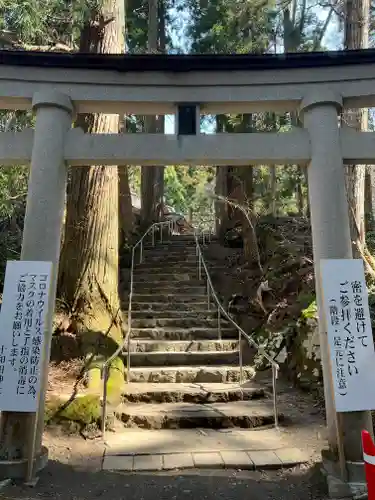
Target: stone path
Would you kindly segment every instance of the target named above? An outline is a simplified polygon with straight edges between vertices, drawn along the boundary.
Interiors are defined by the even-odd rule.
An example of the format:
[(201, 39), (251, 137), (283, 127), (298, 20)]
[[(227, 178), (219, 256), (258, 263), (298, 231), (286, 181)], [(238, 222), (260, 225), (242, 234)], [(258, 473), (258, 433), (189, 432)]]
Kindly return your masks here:
[(295, 447), (288, 436), (284, 436), (282, 432), (274, 429), (254, 431), (243, 431), (235, 429), (216, 431), (208, 429), (195, 429), (187, 430), (180, 429), (176, 430), (141, 431), (131, 430), (119, 434), (108, 435), (103, 463), (103, 470), (121, 470), (125, 471), (162, 470), (201, 468), (232, 468), (245, 470), (282, 468), (308, 462), (311, 458), (309, 452)]

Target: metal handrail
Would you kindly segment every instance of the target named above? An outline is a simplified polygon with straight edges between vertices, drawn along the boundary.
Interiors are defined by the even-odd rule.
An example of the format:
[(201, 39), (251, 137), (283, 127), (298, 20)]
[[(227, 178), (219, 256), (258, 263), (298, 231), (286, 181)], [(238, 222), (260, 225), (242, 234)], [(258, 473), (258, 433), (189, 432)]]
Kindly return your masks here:
[[(280, 368), (278, 363), (271, 358), (260, 345), (256, 343), (254, 339), (243, 330), (223, 307), (218, 297), (213, 285), (202, 251), (197, 234), (198, 233), (194, 233), (194, 237), (196, 242), (196, 249), (198, 260), (198, 268), (199, 280), (202, 276), (202, 265), (206, 275), (207, 283), (207, 300), (208, 310), (210, 310), (210, 293), (211, 293), (217, 305), (218, 311), (218, 330), (219, 340), (221, 340), (221, 326), (220, 322), (221, 312), (239, 332), (239, 356), (240, 378), (240, 386), (243, 382), (243, 375), (242, 352), (241, 341), (243, 336), (247, 340), (249, 344), (256, 348), (261, 355), (271, 364), (272, 368), (273, 405), (275, 427), (278, 428), (277, 398), (276, 395), (276, 382), (278, 377), (278, 373)], [(202, 241), (204, 245), (204, 231), (202, 234)]]
[[(129, 299), (128, 308), (128, 325), (127, 332), (122, 342), (111, 356), (107, 359), (102, 368), (103, 388), (103, 393), (101, 427), (103, 440), (105, 440), (105, 426), (107, 406), (107, 386), (109, 369), (112, 363), (124, 349), (127, 343), (127, 381), (129, 384), (130, 372), (130, 361), (131, 353), (130, 349), (131, 335), (132, 303), (134, 283), (135, 251), (140, 247), (140, 258), (139, 263), (142, 263), (144, 250), (143, 245), (144, 240), (151, 232), (152, 238), (152, 245), (155, 246), (155, 229), (160, 227), (160, 242), (164, 241), (162, 229), (166, 226), (169, 230), (169, 234), (173, 234), (174, 223), (173, 219), (168, 221), (158, 222), (151, 225), (133, 247), (132, 250)], [(263, 348), (256, 343), (234, 320), (224, 308), (220, 302), (213, 285), (199, 242), (198, 236), (198, 232), (195, 228), (194, 235), (196, 246), (196, 251), (198, 259), (198, 266), (199, 280), (202, 276), (202, 265), (206, 275), (207, 281), (207, 302), (208, 310), (210, 310), (210, 293), (211, 293), (218, 307), (218, 328), (219, 340), (221, 340), (221, 326), (220, 321), (222, 313), (239, 332), (240, 375), (240, 385), (243, 381), (242, 348), (241, 341), (243, 336), (271, 365), (272, 369), (273, 401), (275, 427), (278, 427), (278, 422), (276, 392), (276, 381), (278, 377), (279, 365), (265, 352)], [(200, 232), (202, 239), (202, 243), (205, 244), (205, 231), (203, 228)], [(210, 243), (211, 240), (211, 231), (207, 231), (208, 235), (206, 237)]]
[(151, 225), (145, 232), (132, 248), (131, 268), (130, 277), (130, 285), (128, 309), (128, 325), (127, 332), (122, 342), (111, 356), (105, 362), (102, 367), (103, 390), (102, 411), (101, 426), (103, 441), (105, 438), (105, 427), (107, 404), (107, 386), (109, 369), (112, 363), (123, 350), (127, 343), (127, 381), (129, 384), (130, 370), (130, 352), (132, 304), (134, 281), (135, 253), (138, 247), (140, 247), (140, 256), (139, 263), (142, 263), (144, 250), (143, 245), (144, 240), (151, 232), (152, 240), (152, 245), (155, 246), (155, 229), (160, 227), (160, 242), (163, 242), (163, 234), (162, 230), (165, 225), (171, 234), (173, 230), (173, 220), (167, 220), (169, 221), (158, 222)]

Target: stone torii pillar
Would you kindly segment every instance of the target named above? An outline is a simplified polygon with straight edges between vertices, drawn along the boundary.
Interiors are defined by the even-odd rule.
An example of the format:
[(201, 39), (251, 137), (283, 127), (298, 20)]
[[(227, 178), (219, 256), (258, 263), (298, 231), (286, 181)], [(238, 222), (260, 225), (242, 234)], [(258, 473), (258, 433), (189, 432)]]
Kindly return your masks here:
[[(45, 340), (41, 378), (40, 402), (35, 443), (36, 462), (35, 469), (41, 469), (46, 463), (48, 450), (42, 449), (42, 440), (44, 424), (44, 405), (47, 383), (50, 347), (52, 336), (52, 321), (54, 312), (61, 239), (65, 202), (67, 171), (64, 159), (65, 138), (72, 125), (73, 113), (73, 105), (68, 96), (54, 91), (44, 91), (34, 94), (32, 105), (36, 115), (36, 121), (29, 179), (25, 221), (24, 226), (21, 259), (32, 261), (48, 261), (53, 263), (50, 304), (45, 323)], [(0, 441), (2, 454), (0, 461), (0, 477), (25, 478), (26, 463), (30, 449), (34, 419), (32, 414), (4, 412), (1, 417)], [(6, 452), (6, 463), (3, 459)]]
[[(311, 147), (311, 161), (308, 168), (309, 200), (310, 204), (315, 272), (316, 291), (318, 311), (320, 343), (323, 373), (329, 444), (332, 451), (337, 451), (336, 420), (334, 402), (332, 390), (331, 377), (326, 329), (324, 323), (320, 285), (320, 272), (319, 267), (321, 259), (352, 259), (352, 250), (349, 221), (349, 209), (346, 192), (345, 179), (338, 122), (338, 114), (342, 107), (342, 98), (334, 93), (328, 88), (309, 95), (303, 100), (300, 110), (305, 127), (309, 132)], [(342, 414), (342, 432), (341, 436), (346, 462), (362, 462), (361, 432), (364, 428), (372, 432), (371, 412), (353, 412)]]

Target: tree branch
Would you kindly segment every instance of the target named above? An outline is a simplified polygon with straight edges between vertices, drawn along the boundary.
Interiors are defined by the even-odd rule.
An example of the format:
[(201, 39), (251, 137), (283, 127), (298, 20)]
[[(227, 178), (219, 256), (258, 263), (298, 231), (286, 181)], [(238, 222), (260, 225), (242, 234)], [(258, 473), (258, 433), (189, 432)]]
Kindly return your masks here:
[(313, 46), (314, 51), (318, 49), (321, 45), (322, 41), (327, 30), (333, 14), (334, 12), (334, 8), (332, 5), (325, 21), (323, 26), (315, 38)]
[[(244, 215), (255, 237), (255, 228), (251, 219), (250, 215), (252, 212), (251, 210), (247, 209), (241, 205), (229, 199), (208, 190), (206, 192), (208, 193), (210, 197), (216, 199), (233, 207), (241, 211)], [(263, 274), (263, 270), (260, 259), (259, 253), (257, 250), (256, 255), (257, 264), (261, 273)]]

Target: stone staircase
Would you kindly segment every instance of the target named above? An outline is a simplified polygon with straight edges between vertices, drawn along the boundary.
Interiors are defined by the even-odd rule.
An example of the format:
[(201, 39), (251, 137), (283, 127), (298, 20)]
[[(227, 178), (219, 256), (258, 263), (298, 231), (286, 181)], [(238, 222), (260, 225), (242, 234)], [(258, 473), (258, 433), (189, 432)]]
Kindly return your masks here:
[(230, 322), (222, 318), (219, 337), (217, 306), (212, 302), (208, 303), (205, 279), (199, 279), (195, 240), (188, 236), (180, 236), (144, 249), (143, 263), (134, 268), (134, 291), (132, 303), (132, 328), (130, 346), (131, 369), (122, 404), (116, 410), (117, 415), (126, 427), (137, 427), (145, 429), (208, 428), (218, 429), (232, 427), (253, 428), (272, 424), (274, 420), (272, 400), (267, 390), (252, 381), (254, 371), (251, 366), (243, 366), (243, 386), (239, 385), (240, 376), (238, 331)]

